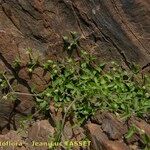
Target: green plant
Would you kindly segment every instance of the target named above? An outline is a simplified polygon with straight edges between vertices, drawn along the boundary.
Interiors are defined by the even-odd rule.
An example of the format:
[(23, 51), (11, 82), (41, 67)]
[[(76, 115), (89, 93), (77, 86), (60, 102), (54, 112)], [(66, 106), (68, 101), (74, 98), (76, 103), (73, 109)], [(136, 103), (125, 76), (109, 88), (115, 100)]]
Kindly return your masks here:
[(77, 52), (77, 55), (79, 55), (78, 48), (80, 46), (79, 39), (80, 38), (77, 33), (78, 32), (70, 32), (71, 36), (71, 40), (69, 37), (65, 36), (63, 36), (64, 48), (63, 46), (64, 51), (66, 51), (69, 56), (71, 56), (74, 50), (75, 51)]
[(21, 61), (19, 57), (16, 57), (16, 58), (13, 63), (12, 66), (16, 69), (20, 68), (21, 64)]
[(149, 150), (150, 148), (150, 136), (145, 133), (141, 135), (142, 137), (142, 141), (144, 145), (144, 150)]
[(129, 129), (127, 133), (125, 135), (126, 140), (127, 139), (131, 139), (133, 136), (137, 131), (137, 127), (134, 125), (132, 125)]
[[(47, 86), (45, 90), (38, 94), (34, 92), (30, 94), (31, 93), (24, 93), (16, 92), (10, 83), (5, 73), (0, 74), (0, 86), (2, 90), (8, 88), (8, 90), (5, 98), (7, 99), (8, 95), (28, 95), (33, 96), (36, 100), (38, 110), (42, 111), (46, 115), (50, 113), (50, 102), (53, 101), (55, 109), (57, 109), (61, 107), (64, 114), (61, 125), (57, 127), (58, 131), (55, 136), (55, 141), (60, 141), (62, 132), (66, 118), (72, 116), (75, 118), (76, 122), (82, 124), (92, 116), (94, 115), (97, 110), (105, 111), (109, 111), (119, 115), (126, 119), (133, 115), (135, 116), (142, 117), (149, 114), (150, 110), (150, 102), (149, 104), (150, 96), (150, 77), (144, 77), (142, 83), (137, 80), (140, 75), (138, 68), (134, 65), (131, 72), (126, 70), (115, 62), (109, 63), (109, 68), (107, 67), (108, 63), (95, 63), (97, 62), (96, 58), (81, 49), (79, 53), (80, 46), (79, 41), (79, 37), (76, 32), (71, 32), (71, 40), (67, 37), (63, 37), (64, 43), (64, 49), (69, 54), (65, 58), (60, 61), (56, 61), (48, 60), (42, 64), (39, 62), (38, 58), (34, 58), (33, 54), (31, 49), (28, 49), (29, 61), (26, 66), (31, 75), (35, 68), (40, 66), (46, 71), (50, 73), (51, 78), (51, 82)], [(136, 129), (133, 127), (125, 137), (129, 137), (133, 135)], [(81, 59), (76, 59), (71, 57), (74, 50)], [(15, 70), (21, 64), (20, 60), (16, 60), (14, 66)], [(147, 142), (148, 137), (142, 136), (144, 137), (143, 141)]]
[(32, 49), (28, 48), (27, 51), (27, 53), (29, 57), (29, 63), (28, 61), (27, 66), (29, 74), (33, 74), (31, 73), (33, 72), (35, 68), (39, 66), (39, 57), (35, 58), (34, 58), (33, 54)]
[(3, 90), (7, 88), (8, 86), (7, 82), (4, 76), (4, 74), (6, 73), (2, 72), (0, 74), (0, 90)]
[(81, 51), (80, 57), (83, 58), (79, 61), (75, 61), (75, 59), (69, 58), (65, 58), (65, 61), (59, 62), (55, 62), (49, 61), (45, 65), (47, 70), (49, 70), (51, 74), (51, 82), (47, 89), (41, 93), (41, 97), (37, 99), (39, 106), (43, 108), (43, 110), (49, 110), (49, 105), (50, 101), (54, 101), (56, 107), (63, 107), (64, 112), (69, 104), (76, 99), (75, 103), (72, 105), (71, 109), (68, 113), (72, 114), (81, 121), (87, 120), (91, 116), (99, 109), (104, 110), (112, 111), (112, 112), (121, 114), (125, 118), (129, 117), (132, 115), (136, 115), (140, 117), (144, 114), (148, 113), (150, 109), (149, 101), (150, 97), (147, 88), (136, 83), (133, 79), (135, 75), (132, 71), (128, 72), (120, 66), (113, 62), (112, 67), (108, 70), (104, 72), (105, 64), (95, 64), (94, 60), (95, 60), (92, 56), (83, 51)]
[(132, 125), (126, 134), (125, 137), (127, 140), (132, 138), (134, 134), (139, 134), (141, 138), (141, 141), (143, 145), (143, 149), (146, 150), (148, 150), (150, 147), (150, 136), (146, 133), (145, 132), (145, 131), (141, 129), (134, 125)]
[[(74, 58), (67, 57), (63, 60), (61, 62), (48, 60), (47, 62), (42, 65), (44, 70), (49, 71), (51, 75), (51, 81), (47, 89), (46, 89), (41, 93), (37, 95), (35, 94), (37, 101), (37, 105), (45, 111), (49, 111), (49, 105), (50, 101), (54, 101), (56, 107), (63, 107), (64, 113), (68, 106), (72, 101), (76, 100), (69, 111), (69, 113), (74, 114), (76, 118), (83, 120), (87, 119), (92, 115), (99, 109), (104, 110), (108, 110), (117, 113), (121, 114), (125, 117), (129, 117), (133, 114), (142, 117), (143, 114), (148, 114), (150, 107), (149, 102), (150, 96), (147, 84), (143, 86), (134, 81), (135, 74), (131, 71), (127, 71), (120, 66), (113, 62), (110, 69), (104, 71), (106, 64), (95, 64), (95, 58), (84, 51), (81, 51), (80, 54), (81, 59), (77, 62)], [(20, 94), (15, 92), (5, 77), (1, 74), (0, 86), (3, 88), (9, 87), (14, 94)], [(30, 60), (27, 66), (33, 70), (39, 62), (38, 59), (35, 60), (32, 55), (31, 51), (29, 51), (29, 56)]]

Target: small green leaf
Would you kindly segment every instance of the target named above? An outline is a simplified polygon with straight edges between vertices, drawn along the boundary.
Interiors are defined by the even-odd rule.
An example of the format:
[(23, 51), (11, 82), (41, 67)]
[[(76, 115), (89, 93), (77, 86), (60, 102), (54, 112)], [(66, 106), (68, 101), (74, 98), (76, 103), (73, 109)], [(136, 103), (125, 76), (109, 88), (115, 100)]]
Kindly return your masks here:
[(137, 130), (135, 126), (132, 126), (128, 131), (126, 135), (125, 136), (126, 139), (131, 139), (136, 132)]
[(40, 103), (40, 108), (44, 109), (47, 105), (47, 102), (46, 101), (42, 101), (44, 102)]
[(70, 83), (65, 86), (69, 89), (74, 89), (74, 85)]

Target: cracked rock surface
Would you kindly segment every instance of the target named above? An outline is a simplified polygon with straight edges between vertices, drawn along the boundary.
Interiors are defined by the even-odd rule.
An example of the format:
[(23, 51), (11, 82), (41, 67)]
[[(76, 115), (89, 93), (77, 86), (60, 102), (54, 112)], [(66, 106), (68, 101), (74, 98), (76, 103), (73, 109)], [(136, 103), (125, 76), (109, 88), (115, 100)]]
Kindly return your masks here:
[[(150, 4), (149, 0), (0, 0), (0, 71), (6, 70), (9, 74), (14, 76), (15, 80), (12, 84), (16, 85), (17, 90), (21, 92), (31, 92), (32, 87), (36, 86), (38, 92), (43, 91), (49, 82), (49, 75), (42, 72), (40, 67), (34, 70), (32, 78), (28, 77), (26, 65), (24, 66), (29, 60), (27, 53), (26, 55), (27, 48), (32, 48), (35, 55), (40, 57), (40, 60), (47, 59), (60, 59), (66, 54), (62, 52), (63, 43), (62, 42), (62, 36), (66, 35), (69, 36), (70, 31), (74, 31), (78, 32), (81, 38), (80, 40), (82, 47), (94, 54), (101, 60), (107, 61), (116, 60), (129, 68), (133, 62), (137, 63), (147, 71), (149, 71), (150, 61)], [(30, 114), (34, 105), (33, 97), (27, 96), (19, 96), (20, 101), (17, 105), (12, 102), (0, 102), (0, 132), (4, 134), (11, 129), (16, 130), (18, 126), (17, 121), (22, 115)], [(126, 131), (117, 125), (122, 123), (106, 116), (102, 120), (101, 116), (95, 124), (102, 125), (102, 128), (110, 139), (117, 140)], [(12, 65), (17, 56), (22, 60), (22, 67), (18, 74)], [(140, 125), (149, 132), (149, 128)]]

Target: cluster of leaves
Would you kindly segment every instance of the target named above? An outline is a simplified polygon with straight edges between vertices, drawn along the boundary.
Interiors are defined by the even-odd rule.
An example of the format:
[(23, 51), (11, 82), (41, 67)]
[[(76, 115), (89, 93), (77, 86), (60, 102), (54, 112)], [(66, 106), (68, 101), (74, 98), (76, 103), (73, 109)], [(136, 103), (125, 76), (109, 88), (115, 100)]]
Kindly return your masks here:
[(71, 56), (74, 51), (76, 51), (78, 56), (79, 56), (78, 49), (79, 45), (80, 47), (79, 38), (80, 38), (77, 33), (78, 32), (70, 32), (71, 36), (71, 40), (69, 37), (65, 36), (63, 38), (64, 45), (63, 50), (67, 52), (68, 56)]
[(34, 58), (33, 54), (32, 49), (28, 48), (27, 51), (27, 53), (29, 57), (29, 62), (27, 63), (28, 73), (31, 74), (32, 74), (32, 73), (34, 70), (39, 64), (39, 58), (37, 57), (38, 58)]
[(79, 120), (86, 120), (98, 110), (106, 110), (123, 115), (126, 118), (132, 116), (130, 115), (135, 115), (141, 117), (146, 114), (150, 111), (150, 106), (149, 102), (150, 98), (150, 94), (146, 86), (140, 85), (134, 81), (134, 76), (137, 76), (132, 72), (128, 72), (120, 66), (113, 62), (107, 71), (105, 68), (105, 64), (96, 64), (94, 57), (81, 50), (81, 57), (80, 61), (76, 61), (71, 58), (67, 58), (61, 62), (55, 62), (48, 60), (44, 65), (44, 69), (50, 72), (51, 76), (51, 82), (47, 89), (41, 93), (41, 97), (37, 97), (37, 101), (40, 107), (44, 110), (49, 110), (50, 101), (54, 101), (55, 107), (59, 107), (63, 108), (65, 112), (70, 103), (74, 101), (69, 113), (75, 116)]
[(16, 70), (20, 68), (21, 64), (21, 61), (19, 57), (16, 57), (16, 58), (13, 63), (12, 65)]

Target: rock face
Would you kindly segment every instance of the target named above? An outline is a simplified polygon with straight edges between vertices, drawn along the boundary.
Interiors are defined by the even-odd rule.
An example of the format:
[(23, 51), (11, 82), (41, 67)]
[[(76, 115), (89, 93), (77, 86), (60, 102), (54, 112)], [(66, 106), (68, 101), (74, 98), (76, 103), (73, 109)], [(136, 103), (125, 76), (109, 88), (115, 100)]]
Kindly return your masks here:
[(34, 143), (42, 142), (40, 143), (48, 142), (49, 139), (48, 138), (49, 136), (53, 136), (54, 132), (55, 132), (53, 127), (51, 126), (47, 120), (41, 120), (43, 121), (38, 121), (31, 126), (28, 130), (28, 138), (23, 138), (22, 134), (17, 131), (11, 131), (8, 133), (4, 135), (0, 135), (0, 150), (42, 150), (47, 150), (48, 148), (48, 146), (37, 146), (32, 143), (36, 142)]
[(21, 137), (17, 134), (18, 133), (14, 131), (10, 131), (8, 134), (4, 135), (0, 135), (0, 139), (1, 143), (0, 150), (13, 150), (11, 149), (20, 150), (29, 150), (29, 149), (24, 147), (25, 142), (23, 141)]
[[(123, 127), (123, 121), (115, 116), (109, 113), (100, 113), (96, 115), (98, 116), (100, 122), (100, 117), (101, 119), (102, 124), (96, 123), (97, 122), (93, 123), (92, 124), (93, 120), (85, 125), (83, 129), (83, 127), (72, 126), (69, 122), (70, 121), (66, 121), (64, 128), (62, 132), (61, 142), (64, 143), (67, 141), (85, 141), (87, 140), (91, 144), (84, 146), (75, 145), (71, 148), (74, 150), (86, 149), (87, 150), (136, 150), (143, 149), (145, 145), (143, 142), (143, 140), (142, 136), (140, 132), (145, 133), (149, 136), (150, 136), (149, 129), (150, 131), (150, 126), (146, 122), (141, 120), (138, 118), (132, 118), (127, 122), (124, 124), (125, 130)], [(14, 149), (17, 150), (21, 149), (22, 150), (47, 150), (49, 145), (50, 147), (54, 145), (57, 137), (56, 135), (59, 133), (59, 128), (55, 127), (54, 128), (48, 120), (43, 120), (39, 121), (32, 121), (32, 124), (23, 124), (27, 127), (23, 128), (19, 128), (18, 130), (14, 131), (10, 130), (8, 134), (0, 135), (0, 150), (2, 149), (11, 150), (13, 149), (13, 145), (9, 145), (13, 142), (17, 142), (17, 145), (14, 145)], [(126, 139), (124, 136), (128, 131), (126, 127), (130, 128), (133, 124), (141, 130), (135, 132), (130, 139)], [(104, 128), (103, 123), (103, 121), (105, 125), (105, 121), (106, 117), (110, 119), (108, 126), (106, 123), (106, 128)], [(56, 146), (55, 150), (61, 150), (60, 145), (55, 145)], [(5, 142), (9, 141), (9, 143)], [(6, 145), (9, 144), (8, 146)]]
[[(139, 142), (143, 143), (142, 134), (140, 133), (145, 133), (149, 136), (150, 135), (149, 131), (150, 127), (150, 125), (146, 122), (145, 121), (135, 117), (130, 118), (128, 121), (123, 121), (122, 119), (118, 118), (113, 114), (106, 112), (102, 112), (104, 113), (97, 112), (95, 116), (91, 119), (91, 123), (87, 124), (86, 126), (86, 130), (87, 134), (91, 141), (93, 149), (104, 150), (102, 149), (111, 150), (118, 150), (122, 149), (129, 150), (127, 149), (136, 150), (141, 149)], [(124, 138), (126, 134), (127, 134), (129, 130), (134, 124), (138, 130), (129, 138)]]
[(104, 131), (102, 131), (100, 126), (95, 124), (88, 124), (87, 127), (88, 133), (90, 138), (92, 142), (91, 148), (93, 148), (93, 150), (121, 150), (119, 149), (124, 150), (129, 150), (129, 149), (126, 144), (120, 141), (113, 141), (109, 140), (107, 136), (102, 132)]
[(54, 129), (49, 123), (47, 120), (41, 120), (43, 121), (39, 121), (33, 124), (34, 125), (30, 128), (29, 133), (29, 138), (33, 140), (37, 139), (35, 140), (42, 140), (40, 141), (45, 140), (49, 139), (48, 138), (48, 136), (52, 136), (54, 133)]
[[(100, 61), (105, 60), (105, 61), (116, 60), (124, 64), (129, 67), (132, 62), (140, 63), (141, 67), (145, 66), (149, 66), (150, 58), (150, 46), (149, 42), (150, 36), (150, 4), (149, 0), (82, 0), (11, 0), (0, 0), (0, 71), (7, 70), (9, 73), (14, 75), (17, 81), (17, 90), (24, 92), (31, 92), (31, 88), (36, 86), (38, 92), (44, 89), (49, 81), (49, 76), (42, 73), (40, 68), (36, 69), (32, 78), (28, 77), (25, 66), (17, 74), (12, 65), (15, 59), (19, 57), (22, 62), (23, 67), (29, 59), (26, 53), (26, 48), (32, 48), (35, 56), (39, 55), (40, 59), (46, 58), (47, 59), (52, 58), (57, 59), (65, 55), (62, 51), (63, 44), (62, 41), (62, 36), (65, 35), (69, 36), (69, 31), (75, 31), (79, 33), (81, 46), (92, 53), (96, 54)], [(18, 110), (24, 113), (28, 113), (33, 105), (31, 97), (21, 96), (20, 97), (21, 102), (17, 109)], [(10, 115), (13, 110), (12, 103), (9, 104), (0, 104), (0, 120), (2, 113)], [(0, 130), (7, 125), (7, 120), (6, 123), (0, 123)], [(6, 109), (2, 109), (4, 105), (5, 105)]]
[(1, 14), (0, 21), (0, 32), (1, 42), (0, 46), (1, 50), (1, 54), (6, 57), (12, 53), (12, 57), (7, 61), (12, 61), (15, 55), (24, 53), (26, 47), (30, 47), (40, 51), (43, 54), (48, 54), (48, 57), (61, 56), (62, 35), (66, 35), (71, 31), (77, 31), (81, 36), (82, 41), (84, 45), (88, 50), (93, 51), (102, 59), (116, 59), (121, 60), (128, 64), (128, 62), (136, 61), (142, 65), (146, 65), (149, 61), (150, 48), (149, 44), (150, 32), (149, 27), (150, 23), (149, 19), (150, 15), (150, 4), (148, 0), (120, 0), (100, 0), (102, 1), (92, 0), (93, 1), (83, 0), (35, 0), (32, 1), (28, 0), (0, 0), (0, 10)]

